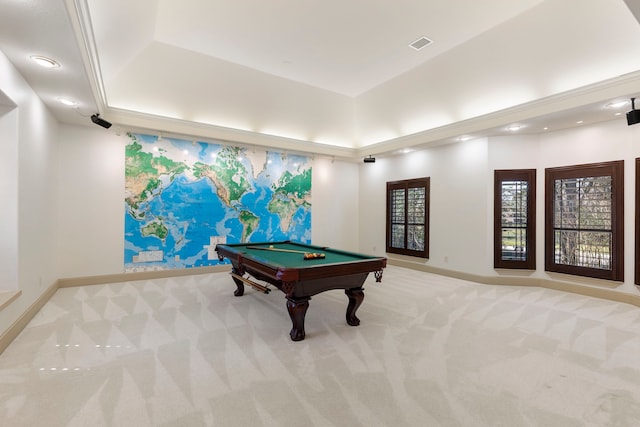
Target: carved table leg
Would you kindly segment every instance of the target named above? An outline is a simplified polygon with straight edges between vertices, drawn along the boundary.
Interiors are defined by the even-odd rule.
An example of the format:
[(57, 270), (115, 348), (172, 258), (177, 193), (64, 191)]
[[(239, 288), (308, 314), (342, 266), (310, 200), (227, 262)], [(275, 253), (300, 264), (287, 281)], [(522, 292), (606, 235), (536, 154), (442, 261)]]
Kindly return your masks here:
[[(241, 280), (234, 278), (233, 279), (237, 287), (236, 291), (234, 293), (235, 296), (242, 296), (244, 293), (244, 284)], [(232, 268), (232, 272), (241, 276), (245, 273), (244, 272), (240, 273), (236, 268)]]
[(363, 288), (353, 288), (351, 289), (346, 289), (345, 292), (349, 300), (349, 301), (346, 313), (346, 320), (349, 325), (353, 326), (357, 326), (360, 324), (360, 320), (356, 316), (356, 312), (359, 307), (362, 303), (364, 298), (364, 292)]
[(287, 297), (287, 307), (293, 326), (290, 332), (291, 339), (294, 341), (299, 341), (304, 340), (305, 336), (304, 324), (306, 312), (308, 308), (310, 297), (302, 298), (293, 298)]

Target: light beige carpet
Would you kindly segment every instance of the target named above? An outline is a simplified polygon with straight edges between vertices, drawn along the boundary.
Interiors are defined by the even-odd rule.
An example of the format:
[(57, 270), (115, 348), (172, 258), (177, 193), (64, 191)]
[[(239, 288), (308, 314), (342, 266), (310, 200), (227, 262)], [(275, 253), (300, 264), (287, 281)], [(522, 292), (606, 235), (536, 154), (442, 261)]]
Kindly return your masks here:
[(235, 286), (227, 273), (60, 289), (0, 357), (0, 426), (299, 426), (508, 426), (596, 426), (635, 427), (640, 425), (640, 309), (634, 306), (538, 288), (481, 285), (391, 266), (385, 270), (382, 285), (370, 277), (365, 285), (365, 300), (359, 310), (360, 327), (349, 327), (344, 320), (347, 298), (341, 290), (313, 296), (306, 318), (306, 340), (292, 343), (288, 335), (291, 325), (283, 294), (276, 290), (265, 296), (248, 288), (244, 297), (233, 297)]

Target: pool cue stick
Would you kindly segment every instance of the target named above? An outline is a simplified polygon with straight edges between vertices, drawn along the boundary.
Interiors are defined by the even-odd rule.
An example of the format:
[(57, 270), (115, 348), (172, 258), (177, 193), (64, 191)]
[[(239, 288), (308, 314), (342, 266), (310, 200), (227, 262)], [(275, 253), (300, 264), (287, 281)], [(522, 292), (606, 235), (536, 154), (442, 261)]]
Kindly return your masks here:
[(232, 276), (245, 283), (257, 290), (267, 294), (271, 291), (271, 289), (264, 286), (249, 279), (235, 273), (230, 273)]
[(292, 250), (273, 248), (263, 247), (251, 246), (247, 246), (247, 249), (252, 249), (270, 251), (284, 252), (297, 253), (304, 254), (310, 252), (308, 251), (304, 251)]

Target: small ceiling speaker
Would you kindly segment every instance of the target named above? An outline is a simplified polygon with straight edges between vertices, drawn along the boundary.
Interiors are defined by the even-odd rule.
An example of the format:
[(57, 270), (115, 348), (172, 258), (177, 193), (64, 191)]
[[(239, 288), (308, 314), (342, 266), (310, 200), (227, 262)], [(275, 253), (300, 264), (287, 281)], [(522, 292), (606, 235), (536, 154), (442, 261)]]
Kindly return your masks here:
[(99, 117), (99, 114), (93, 114), (91, 117), (92, 122), (102, 127), (107, 129), (111, 127), (112, 125), (111, 123)]

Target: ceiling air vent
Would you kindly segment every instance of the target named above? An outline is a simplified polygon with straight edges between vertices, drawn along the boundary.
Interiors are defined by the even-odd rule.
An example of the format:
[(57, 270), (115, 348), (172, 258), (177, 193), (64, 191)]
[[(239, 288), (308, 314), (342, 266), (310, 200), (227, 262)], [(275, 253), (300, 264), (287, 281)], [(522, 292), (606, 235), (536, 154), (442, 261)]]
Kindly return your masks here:
[(411, 43), (409, 46), (410, 47), (416, 50), (420, 50), (433, 42), (429, 39), (428, 38), (423, 36)]

